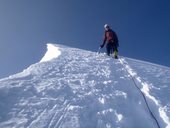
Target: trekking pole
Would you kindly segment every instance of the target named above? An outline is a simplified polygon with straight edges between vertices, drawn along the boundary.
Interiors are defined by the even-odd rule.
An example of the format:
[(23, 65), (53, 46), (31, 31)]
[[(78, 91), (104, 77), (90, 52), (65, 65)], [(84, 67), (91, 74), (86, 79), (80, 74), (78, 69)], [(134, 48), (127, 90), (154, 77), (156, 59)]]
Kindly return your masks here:
[(97, 54), (100, 54), (101, 50), (101, 47), (99, 47)]

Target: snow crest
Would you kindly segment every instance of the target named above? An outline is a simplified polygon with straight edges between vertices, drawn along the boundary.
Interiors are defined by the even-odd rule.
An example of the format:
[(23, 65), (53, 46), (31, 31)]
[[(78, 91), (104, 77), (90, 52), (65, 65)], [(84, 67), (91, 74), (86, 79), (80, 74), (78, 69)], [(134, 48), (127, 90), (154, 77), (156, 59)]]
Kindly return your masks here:
[(43, 58), (39, 61), (42, 62), (44, 62), (49, 61), (53, 59), (58, 57), (61, 53), (59, 50), (59, 48), (52, 44), (47, 44), (47, 51)]
[[(129, 74), (136, 78), (139, 86), (143, 91), (147, 97), (148, 103), (162, 128), (169, 128), (170, 106), (169, 96), (170, 84), (170, 70), (161, 67), (140, 62), (126, 58), (121, 63), (120, 59), (116, 60), (103, 54), (97, 54), (93, 52), (51, 44), (48, 44), (48, 50), (47, 52), (40, 62), (32, 65), (21, 73), (17, 74), (5, 79), (0, 79), (0, 128), (21, 128), (25, 127), (30, 128), (156, 128), (157, 126), (155, 122), (151, 117), (144, 101), (141, 95), (133, 85), (133, 83), (129, 76)], [(122, 65), (123, 62), (125, 66)]]

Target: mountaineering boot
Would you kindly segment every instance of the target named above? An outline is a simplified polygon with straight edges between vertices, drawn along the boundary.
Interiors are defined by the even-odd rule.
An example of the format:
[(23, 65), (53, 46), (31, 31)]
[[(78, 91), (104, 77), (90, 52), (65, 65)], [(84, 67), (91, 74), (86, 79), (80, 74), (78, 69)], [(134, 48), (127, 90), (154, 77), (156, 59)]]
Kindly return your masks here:
[(114, 58), (117, 59), (118, 59), (118, 53), (115, 49), (114, 54)]

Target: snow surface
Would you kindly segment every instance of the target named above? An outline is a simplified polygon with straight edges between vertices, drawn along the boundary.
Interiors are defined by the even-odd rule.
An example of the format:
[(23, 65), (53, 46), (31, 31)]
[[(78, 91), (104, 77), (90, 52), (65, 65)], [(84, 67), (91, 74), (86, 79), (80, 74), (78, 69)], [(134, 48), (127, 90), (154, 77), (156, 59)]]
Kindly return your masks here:
[(123, 57), (121, 57), (117, 60), (107, 56), (103, 53), (99, 54), (92, 52), (79, 49), (62, 46), (63, 45), (48, 44), (48, 49), (46, 53), (39, 63), (33, 64), (22, 72), (0, 80), (0, 128), (156, 128), (158, 127), (155, 121), (151, 115), (141, 94), (134, 84), (131, 77), (133, 78), (137, 85), (144, 94), (151, 110), (158, 122), (161, 128), (170, 128), (170, 68), (150, 63)]

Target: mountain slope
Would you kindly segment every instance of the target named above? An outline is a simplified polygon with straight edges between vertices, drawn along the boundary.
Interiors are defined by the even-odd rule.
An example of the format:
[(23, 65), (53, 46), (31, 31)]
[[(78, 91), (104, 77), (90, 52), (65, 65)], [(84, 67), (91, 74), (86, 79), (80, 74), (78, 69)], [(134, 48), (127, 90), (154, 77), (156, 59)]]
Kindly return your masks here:
[[(146, 97), (150, 108), (154, 114), (159, 123), (160, 127), (165, 128), (163, 127), (170, 128), (170, 103), (169, 98), (170, 86), (170, 69), (168, 68), (122, 57), (118, 60), (108, 57), (104, 54), (97, 55), (96, 53), (79, 49), (71, 48), (59, 45), (55, 45), (49, 44), (48, 47), (49, 48), (46, 54), (39, 63), (32, 65), (22, 72), (1, 80), (0, 81), (0, 127), (6, 128), (11, 127), (18, 128), (22, 127), (35, 128), (110, 128), (156, 128), (157, 124), (149, 112), (144, 99), (139, 91), (134, 85), (133, 78)], [(52, 48), (54, 52), (50, 52)]]

